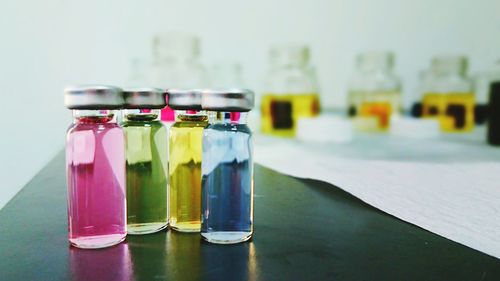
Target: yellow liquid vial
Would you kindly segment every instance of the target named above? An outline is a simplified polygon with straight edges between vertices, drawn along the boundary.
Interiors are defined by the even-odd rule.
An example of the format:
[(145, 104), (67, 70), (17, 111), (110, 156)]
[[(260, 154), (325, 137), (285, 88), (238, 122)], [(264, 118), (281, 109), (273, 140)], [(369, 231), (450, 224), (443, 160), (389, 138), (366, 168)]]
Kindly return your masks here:
[(296, 125), (299, 118), (308, 118), (317, 116), (320, 111), (320, 106), (319, 95), (316, 93), (292, 94), (275, 94), (269, 93), (262, 96), (261, 111), (262, 116), (261, 121), (261, 129), (263, 133), (281, 137), (291, 137), (295, 136)]
[(474, 129), (474, 115), (475, 97), (473, 93), (425, 93), (422, 102), (423, 118), (435, 118), (439, 121), (442, 132), (468, 132)]
[(400, 110), (401, 99), (399, 91), (385, 91), (381, 92), (353, 92), (349, 94), (356, 97), (357, 104), (351, 104), (350, 107), (353, 108), (353, 117), (356, 117), (354, 122), (357, 130), (369, 132), (384, 132), (389, 129), (391, 117), (397, 114), (400, 114), (401, 108)]
[(170, 225), (174, 230), (182, 232), (199, 232), (201, 228), (201, 172), (202, 150), (202, 137), (204, 127), (207, 125), (207, 115), (179, 115), (179, 120), (170, 128), (169, 147), (169, 177), (170, 199)]

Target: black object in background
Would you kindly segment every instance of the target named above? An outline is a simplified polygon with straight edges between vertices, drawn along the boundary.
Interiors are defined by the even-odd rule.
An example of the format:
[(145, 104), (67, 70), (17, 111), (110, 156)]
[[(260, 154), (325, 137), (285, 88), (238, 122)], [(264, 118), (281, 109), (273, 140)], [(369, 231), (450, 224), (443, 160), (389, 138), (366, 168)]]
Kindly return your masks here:
[(348, 111), (348, 117), (355, 117), (357, 113), (356, 107), (354, 106), (349, 106)]
[(446, 110), (446, 115), (451, 117), (454, 118), (454, 127), (457, 129), (463, 129), (465, 126), (466, 122), (465, 118), (466, 112), (465, 106), (461, 104), (449, 104)]
[(271, 112), (273, 128), (276, 129), (290, 129), (293, 127), (293, 123), (292, 110), (293, 110), (292, 103), (287, 101), (271, 101)]
[(486, 104), (477, 104), (474, 109), (474, 116), (475, 124), (480, 125), (481, 125), (485, 124), (488, 118), (488, 105)]
[(422, 117), (423, 113), (423, 106), (421, 102), (416, 102), (412, 105), (410, 113), (412, 117), (418, 118)]
[(500, 145), (500, 81), (491, 84), (490, 89), (488, 112), (489, 117), (487, 139), (489, 144), (494, 145)]
[(429, 106), (427, 114), (430, 116), (436, 116), (440, 114), (439, 109), (435, 106)]

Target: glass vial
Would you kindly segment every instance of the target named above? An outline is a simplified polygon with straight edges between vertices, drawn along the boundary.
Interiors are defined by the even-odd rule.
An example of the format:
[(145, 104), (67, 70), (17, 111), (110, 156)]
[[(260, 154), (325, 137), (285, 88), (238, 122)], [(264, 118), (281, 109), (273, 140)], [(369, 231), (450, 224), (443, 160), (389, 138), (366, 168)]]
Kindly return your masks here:
[(248, 90), (232, 89), (228, 91), (208, 91), (202, 98), (203, 109), (209, 111), (209, 124), (204, 131), (203, 136), (202, 190), (202, 223), (201, 236), (208, 242), (223, 244), (229, 244), (247, 241), (253, 235), (253, 189), (252, 133), (246, 123), (247, 112), (253, 108), (254, 100), (254, 93)]
[(182, 232), (199, 232), (201, 225), (200, 217), (201, 211), (201, 174), (202, 152), (202, 138), (203, 130), (207, 125), (208, 116), (201, 109), (201, 98), (202, 92), (195, 90), (191, 91), (175, 90), (169, 90), (168, 94), (169, 106), (175, 110), (176, 116), (176, 121), (171, 127), (169, 133), (169, 181), (170, 203), (170, 227), (174, 230)]
[(160, 110), (166, 106), (165, 94), (162, 90), (151, 88), (139, 88), (135, 89), (126, 89), (123, 93), (125, 102), (122, 126), (125, 134), (126, 146), (127, 211), (127, 228), (128, 234), (145, 234), (157, 232), (167, 227), (168, 223), (167, 190), (168, 167), (167, 156), (167, 130), (160, 120)]
[(423, 95), (422, 105), (423, 117), (428, 118), (436, 118), (440, 123), (441, 130), (445, 132), (466, 132), (471, 131), (474, 127), (474, 115), (475, 97), (472, 91), (472, 84), (470, 80), (466, 75), (467, 65), (467, 61), (466, 57), (460, 56), (438, 56), (433, 59), (431, 67), (432, 76), (430, 79), (430, 83)]
[(65, 88), (65, 106), (73, 110), (74, 121), (67, 131), (66, 150), (66, 166), (68, 197), (68, 220), (69, 240), (72, 245), (81, 248), (102, 248), (117, 244), (124, 240), (126, 236), (125, 158), (123, 131), (116, 122), (116, 110), (123, 106), (123, 100), (121, 89), (108, 86), (82, 86)]
[[(200, 61), (200, 41), (198, 37), (187, 33), (164, 33), (156, 35), (153, 40), (153, 62), (150, 73), (150, 84), (164, 89), (170, 88), (181, 89), (206, 88), (209, 84), (209, 78), (205, 67)], [(175, 122), (175, 116), (173, 110), (169, 107), (165, 107), (161, 113), (161, 120), (167, 123), (171, 123)]]
[(309, 64), (309, 47), (298, 45), (286, 45), (272, 48), (270, 54), (270, 62), (271, 66), (266, 80), (265, 91), (261, 99), (261, 129), (263, 133), (283, 137), (294, 137), (298, 118), (308, 118), (318, 116), (320, 109), (320, 101), (317, 86), (316, 76), (314, 70)]
[(353, 117), (356, 129), (368, 132), (381, 132), (389, 130), (391, 117), (401, 114), (401, 84), (399, 78), (393, 73), (394, 59), (393, 53), (389, 52), (366, 52), (358, 55), (356, 59), (356, 69), (354, 74), (349, 83), (348, 104), (348, 108), (349, 116)]

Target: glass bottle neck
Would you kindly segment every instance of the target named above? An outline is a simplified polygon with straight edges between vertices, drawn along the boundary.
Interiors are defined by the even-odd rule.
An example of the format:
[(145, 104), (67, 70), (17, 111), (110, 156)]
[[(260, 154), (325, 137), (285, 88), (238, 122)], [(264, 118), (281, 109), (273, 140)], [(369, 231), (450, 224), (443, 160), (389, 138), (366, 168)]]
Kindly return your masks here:
[(193, 121), (197, 122), (202, 121), (207, 121), (208, 117), (206, 111), (188, 110), (175, 110), (175, 120), (178, 121)]
[(308, 64), (309, 58), (309, 50), (306, 46), (291, 45), (286, 46), (277, 46), (271, 49), (270, 58), (270, 62), (273, 68), (306, 68)]
[(394, 63), (394, 57), (391, 53), (385, 52), (369, 52), (367, 53), (363, 53), (358, 55), (356, 59), (357, 69), (362, 72), (369, 73), (374, 73), (378, 72), (383, 73), (387, 73), (392, 72), (393, 67)]
[(195, 64), (198, 62), (197, 58), (190, 57), (176, 56), (163, 56), (161, 57), (156, 55), (154, 63), (161, 65), (164, 64), (170, 64), (189, 65)]
[(213, 111), (208, 113), (209, 121), (212, 124), (242, 124), (242, 125), (247, 123), (247, 119), (248, 113), (246, 112), (213, 112)]
[(74, 123), (85, 124), (93, 124), (112, 123), (116, 123), (116, 110), (98, 109), (100, 110), (73, 110), (73, 115)]
[(147, 122), (156, 121), (160, 120), (160, 110), (158, 109), (126, 109), (122, 111), (122, 116), (124, 121), (138, 121)]

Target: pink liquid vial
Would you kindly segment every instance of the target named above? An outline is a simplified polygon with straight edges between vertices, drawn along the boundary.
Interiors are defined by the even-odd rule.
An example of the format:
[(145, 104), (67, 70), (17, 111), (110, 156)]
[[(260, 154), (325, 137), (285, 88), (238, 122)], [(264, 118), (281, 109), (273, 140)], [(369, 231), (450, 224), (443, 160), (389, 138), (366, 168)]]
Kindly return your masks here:
[(65, 102), (67, 107), (73, 110), (74, 120), (67, 133), (66, 152), (66, 165), (68, 197), (68, 236), (70, 244), (79, 248), (101, 248), (115, 245), (125, 240), (126, 234), (125, 157), (124, 135), (122, 130), (116, 122), (116, 113), (113, 109), (121, 108), (123, 102), (120, 88), (106, 86), (86, 86), (69, 88), (65, 89)]

